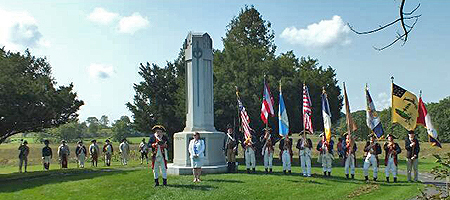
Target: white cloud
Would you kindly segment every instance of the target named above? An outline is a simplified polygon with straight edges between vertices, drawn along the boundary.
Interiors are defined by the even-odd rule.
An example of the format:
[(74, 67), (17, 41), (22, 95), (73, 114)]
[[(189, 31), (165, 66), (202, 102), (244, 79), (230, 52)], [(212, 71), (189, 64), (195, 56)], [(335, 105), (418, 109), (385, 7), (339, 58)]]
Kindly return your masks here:
[(109, 24), (119, 17), (119, 14), (111, 12), (106, 11), (104, 8), (98, 7), (97, 7), (89, 14), (87, 18), (91, 21), (105, 25)]
[(39, 31), (37, 22), (28, 12), (24, 11), (8, 11), (0, 9), (0, 47), (5, 46), (6, 49), (14, 51), (20, 51), (26, 48), (32, 48), (42, 46), (48, 47), (50, 44), (48, 41), (44, 40), (42, 33)]
[(97, 79), (97, 78), (101, 79), (105, 79), (109, 78), (114, 74), (114, 70), (112, 66), (110, 65), (106, 65), (102, 64), (92, 63), (87, 69), (91, 77)]
[(374, 100), (375, 106), (378, 112), (379, 111), (380, 111), (387, 108), (391, 106), (391, 96), (384, 92), (377, 94), (377, 98), (378, 99)]
[(139, 13), (135, 12), (130, 16), (121, 18), (119, 22), (119, 27), (118, 25), (119, 32), (124, 33), (133, 34), (137, 31), (141, 29), (145, 28), (149, 26), (149, 22), (147, 18), (142, 17)]
[(303, 29), (299, 29), (292, 27), (285, 28), (280, 37), (292, 44), (299, 44), (304, 46), (309, 47), (320, 49), (324, 49), (333, 47), (338, 46), (344, 46), (352, 43), (349, 37), (350, 31), (349, 27), (345, 24), (340, 16), (335, 15), (331, 20), (321, 20), (320, 22), (311, 24)]

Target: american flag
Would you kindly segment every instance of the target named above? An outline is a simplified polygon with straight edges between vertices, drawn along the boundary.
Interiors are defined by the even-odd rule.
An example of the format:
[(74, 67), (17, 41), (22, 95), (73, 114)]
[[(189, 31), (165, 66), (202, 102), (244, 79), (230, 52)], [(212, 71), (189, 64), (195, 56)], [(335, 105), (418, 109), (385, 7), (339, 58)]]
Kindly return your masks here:
[(304, 129), (310, 132), (311, 133), (313, 133), (312, 120), (311, 121), (312, 110), (312, 106), (308, 88), (307, 87), (304, 83), (303, 88), (303, 121)]
[(242, 125), (241, 123), (244, 133), (245, 139), (246, 139), (252, 136), (250, 131), (252, 130), (249, 125), (250, 121), (249, 117), (245, 108), (240, 100), (241, 99), (238, 99), (238, 103), (239, 107), (241, 121)]

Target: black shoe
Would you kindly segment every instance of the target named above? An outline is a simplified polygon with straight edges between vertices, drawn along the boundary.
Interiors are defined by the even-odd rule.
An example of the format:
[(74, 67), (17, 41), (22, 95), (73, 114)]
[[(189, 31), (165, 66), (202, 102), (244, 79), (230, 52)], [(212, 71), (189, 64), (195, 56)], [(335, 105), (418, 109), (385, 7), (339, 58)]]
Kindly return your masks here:
[(159, 186), (159, 180), (158, 179), (154, 179), (155, 181), (155, 187)]
[(365, 181), (368, 181), (369, 180), (367, 175), (366, 177), (365, 175)]
[(351, 175), (351, 179), (354, 179), (354, 176), (356, 175), (352, 174)]
[(324, 176), (327, 176), (327, 172), (324, 172)]
[(328, 176), (331, 177), (331, 172), (328, 172)]
[(390, 180), (389, 182), (389, 177), (386, 177), (386, 180), (389, 184)]
[(230, 162), (227, 162), (227, 172), (230, 173), (232, 172), (232, 166)]
[(265, 168), (265, 174), (268, 174), (268, 170), (269, 169)]
[(397, 183), (397, 177), (394, 177), (394, 183)]
[(376, 182), (377, 180), (378, 179), (374, 177), (373, 180), (374, 181)]
[(269, 173), (272, 173), (272, 168), (270, 168), (269, 171)]
[(163, 179), (163, 185), (166, 186), (167, 186), (167, 179)]
[(292, 173), (291, 170), (288, 170), (288, 173), (291, 174)]
[(248, 167), (246, 171), (247, 171), (247, 174), (250, 174), (250, 169)]
[(254, 168), (252, 170), (254, 174), (256, 171), (256, 169)]
[(286, 174), (286, 170), (283, 170), (283, 174), (287, 175)]
[(346, 179), (349, 179), (349, 174), (344, 175), (346, 176)]

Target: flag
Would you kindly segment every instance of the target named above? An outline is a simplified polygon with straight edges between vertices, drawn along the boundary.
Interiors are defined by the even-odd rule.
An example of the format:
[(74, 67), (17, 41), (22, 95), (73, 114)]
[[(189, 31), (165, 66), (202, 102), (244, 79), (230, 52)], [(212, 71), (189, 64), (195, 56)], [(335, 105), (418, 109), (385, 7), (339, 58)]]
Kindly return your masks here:
[(328, 101), (327, 99), (327, 95), (325, 89), (323, 89), (322, 98), (322, 112), (324, 124), (324, 130), (327, 142), (328, 140), (328, 143), (331, 139), (331, 114)]
[(412, 93), (408, 91), (393, 83), (392, 84), (392, 122), (397, 123), (401, 125), (409, 131), (415, 130), (418, 114), (418, 104), (417, 97)]
[(279, 122), (279, 134), (282, 136), (286, 136), (289, 132), (289, 124), (288, 117), (285, 106), (283, 98), (281, 88), (281, 84), (280, 86), (279, 105), (279, 110), (278, 114)]
[(345, 103), (346, 117), (347, 130), (349, 135), (351, 135), (351, 132), (353, 132), (357, 130), (357, 127), (351, 115), (349, 103), (347, 94), (346, 89), (345, 82), (343, 83), (344, 87), (344, 99)]
[(252, 130), (250, 126), (249, 127), (250, 120), (246, 110), (241, 101), (239, 97), (238, 98), (238, 102), (240, 114), (241, 124), (244, 134), (245, 139), (247, 139), (251, 137), (251, 133), (250, 131)]
[(265, 79), (264, 81), (263, 98), (261, 110), (261, 117), (262, 121), (266, 124), (268, 124), (268, 120), (269, 114), (273, 117), (274, 115), (274, 111), (273, 107), (274, 103), (274, 100), (271, 94), (270, 89), (268, 83), (267, 85)]
[(427, 112), (427, 110), (424, 103), (423, 102), (421, 97), (420, 96), (419, 101), (418, 116), (417, 120), (417, 124), (420, 125), (424, 126), (427, 130), (429, 138), (430, 143), (431, 141), (432, 146), (437, 146), (441, 148), (442, 148), (441, 144), (440, 143), (438, 140), (438, 136), (437, 132), (434, 128), (431, 121), (431, 117)]
[(304, 129), (309, 131), (312, 135), (313, 131), (312, 122), (311, 118), (312, 114), (312, 105), (309, 93), (308, 87), (304, 84), (303, 85), (303, 121)]
[(376, 110), (372, 99), (368, 89), (366, 85), (365, 94), (366, 92), (366, 101), (367, 105), (366, 110), (366, 119), (367, 125), (375, 134), (378, 139), (384, 135), (384, 132), (381, 121), (378, 115)]

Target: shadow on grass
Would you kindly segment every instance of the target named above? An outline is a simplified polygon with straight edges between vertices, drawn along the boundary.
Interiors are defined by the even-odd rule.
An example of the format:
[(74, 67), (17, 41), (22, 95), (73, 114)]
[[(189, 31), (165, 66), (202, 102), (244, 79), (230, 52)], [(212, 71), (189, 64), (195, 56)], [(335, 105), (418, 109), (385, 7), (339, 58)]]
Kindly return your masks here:
[(237, 180), (233, 180), (217, 179), (209, 179), (211, 180), (206, 180), (204, 181), (211, 182), (217, 182), (232, 183), (244, 183), (243, 181)]
[(107, 169), (68, 169), (64, 170), (38, 171), (34, 172), (22, 173), (0, 174), (0, 193), (7, 192), (14, 192), (37, 187), (49, 184), (56, 184), (66, 182), (82, 180), (88, 179), (92, 179), (97, 177), (120, 174), (126, 174), (137, 170), (129, 170)]
[(308, 183), (312, 184), (323, 185), (324, 183), (319, 182), (312, 180), (287, 180), (294, 183)]
[(217, 189), (219, 187), (208, 185), (192, 185), (176, 184), (169, 184), (165, 187), (182, 188), (194, 190), (209, 191), (213, 189)]

